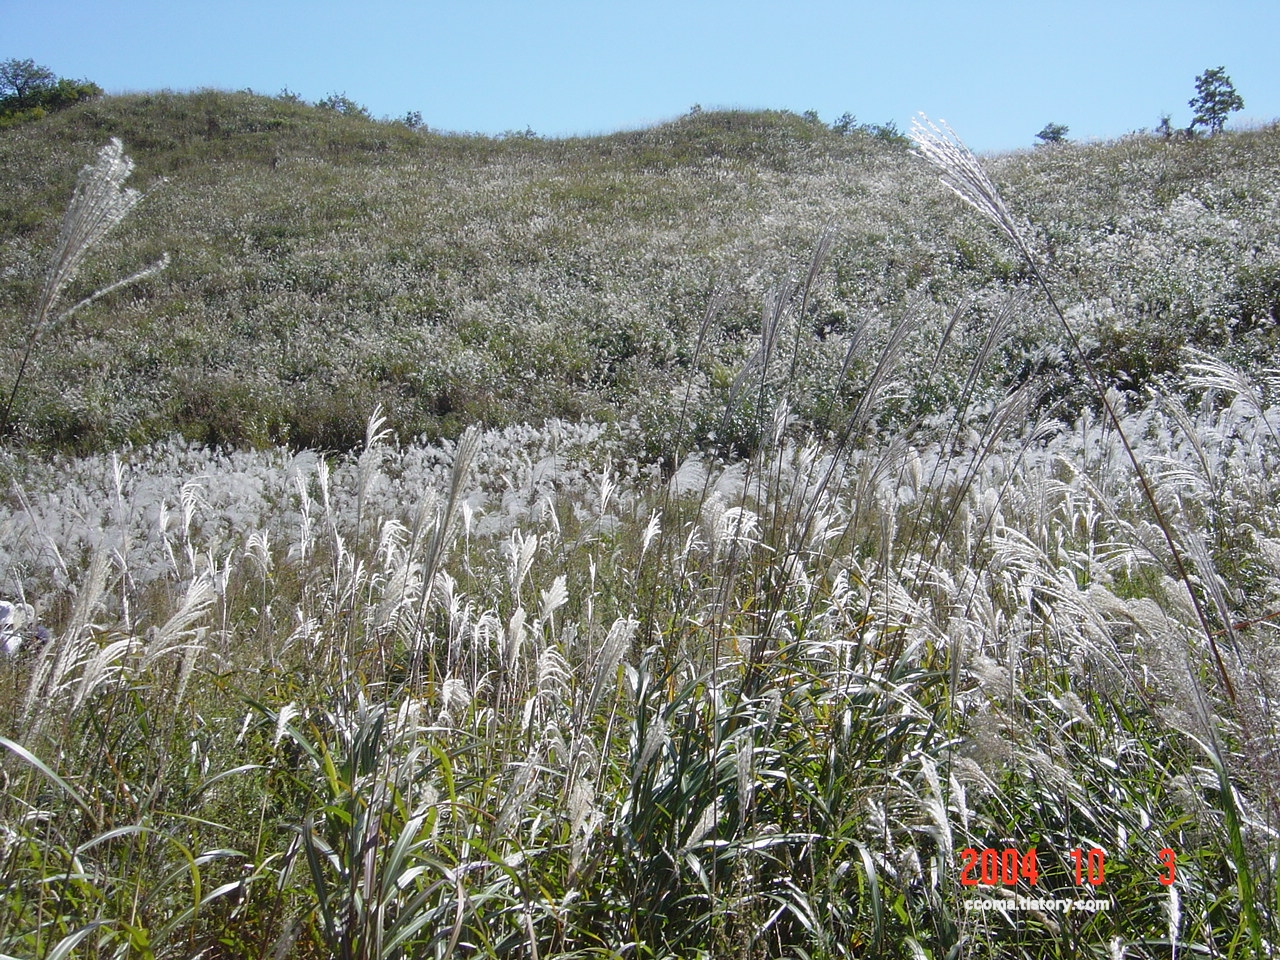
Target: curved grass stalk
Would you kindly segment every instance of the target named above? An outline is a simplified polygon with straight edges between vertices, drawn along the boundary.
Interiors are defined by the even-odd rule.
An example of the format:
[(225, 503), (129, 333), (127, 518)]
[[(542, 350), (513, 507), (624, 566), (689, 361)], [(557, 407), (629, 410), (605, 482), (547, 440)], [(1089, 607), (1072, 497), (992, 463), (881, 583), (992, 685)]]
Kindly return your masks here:
[(1072, 352), (1081, 365), (1123, 447), (1163, 536), (1178, 580), (1185, 585), (1204, 633), (1208, 639), (1217, 675), (1233, 705), (1238, 707), (1238, 697), (1204, 606), (1192, 585), (1192, 578), (1175, 538), (1173, 529), (1160, 506), (1150, 480), (1133, 447), (1114, 404), (1082, 342), (1059, 305), (1036, 256), (1005, 206), (997, 190), (974, 155), (948, 127), (935, 124), (922, 114), (913, 123), (910, 136), (921, 156), (942, 170), (941, 182), (992, 222), (1015, 247), (1048, 300), (1049, 305), (1065, 333)]

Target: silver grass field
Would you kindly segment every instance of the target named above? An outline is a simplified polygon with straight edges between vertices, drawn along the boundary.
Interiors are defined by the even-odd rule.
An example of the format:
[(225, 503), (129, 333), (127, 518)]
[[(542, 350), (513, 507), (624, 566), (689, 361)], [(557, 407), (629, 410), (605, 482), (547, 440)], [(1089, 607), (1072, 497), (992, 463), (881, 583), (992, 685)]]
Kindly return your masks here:
[[(1274, 367), (1280, 288), (1280, 154), (1275, 127), (1177, 143), (1145, 135), (978, 160), (943, 124), (917, 123), (909, 145), (808, 129), (799, 117), (687, 117), (645, 134), (580, 142), (441, 137), (335, 116), (313, 130), (302, 106), (210, 93), (118, 98), (71, 109), (47, 135), (0, 131), (0, 180), (17, 201), (0, 210), (5, 408), (0, 466), (0, 592), (13, 606), (0, 677), (0, 957), (64, 958), (1266, 957), (1280, 945), (1280, 373)], [(1016, 851), (1016, 865), (986, 873), (985, 851)], [(128, 156), (151, 156), (144, 197)], [(1064, 911), (1039, 900), (1100, 901)]]

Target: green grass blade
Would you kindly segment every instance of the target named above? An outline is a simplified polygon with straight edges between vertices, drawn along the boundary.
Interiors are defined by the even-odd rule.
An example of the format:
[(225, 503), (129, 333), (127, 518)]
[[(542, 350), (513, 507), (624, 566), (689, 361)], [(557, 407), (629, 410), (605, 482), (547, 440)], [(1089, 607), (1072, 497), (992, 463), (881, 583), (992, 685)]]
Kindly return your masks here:
[(19, 744), (5, 737), (0, 736), (0, 744), (34, 767), (56, 784), (60, 788), (96, 823), (96, 818), (91, 808), (82, 796), (65, 780), (55, 772), (38, 757)]

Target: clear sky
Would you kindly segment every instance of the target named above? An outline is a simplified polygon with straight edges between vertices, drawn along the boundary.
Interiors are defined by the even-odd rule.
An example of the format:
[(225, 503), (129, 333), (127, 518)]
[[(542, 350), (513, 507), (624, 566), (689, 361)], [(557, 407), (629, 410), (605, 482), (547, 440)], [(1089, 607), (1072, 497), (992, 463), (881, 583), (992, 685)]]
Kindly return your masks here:
[(301, 0), (136, 0), (0, 0), (0, 58), (33, 59), (61, 76), (93, 80), (110, 93), (210, 87), (276, 94), (286, 87), (311, 102), (336, 91), (367, 106), (374, 116), (396, 118), (416, 109), (432, 129), (493, 133), (527, 128), (551, 137), (632, 129), (674, 118), (693, 106), (814, 110), (829, 123), (848, 110), (862, 122), (893, 122), (905, 130), (918, 110), (946, 120), (971, 147), (984, 152), (1030, 146), (1046, 122), (1067, 124), (1071, 139), (1109, 138), (1156, 125), (1166, 112), (1176, 127), (1189, 124), (1195, 77), (1209, 67), (1224, 66), (1247, 105), (1228, 126), (1270, 121), (1280, 115), (1280, 0), (1140, 0), (1013, 0), (836, 2), (540, 0), (469, 0), (418, 2)]

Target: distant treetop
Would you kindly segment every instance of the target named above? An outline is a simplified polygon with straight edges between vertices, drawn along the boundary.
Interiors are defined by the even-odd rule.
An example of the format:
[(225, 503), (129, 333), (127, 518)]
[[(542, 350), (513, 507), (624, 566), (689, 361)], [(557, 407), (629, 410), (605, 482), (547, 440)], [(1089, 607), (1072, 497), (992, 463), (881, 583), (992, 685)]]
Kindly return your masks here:
[(9, 59), (0, 64), (0, 94), (6, 98), (12, 97), (25, 98), (41, 89), (45, 89), (57, 82), (55, 74), (47, 68), (36, 64), (30, 59), (25, 60)]
[(1066, 142), (1066, 136), (1069, 131), (1069, 127), (1065, 125), (1051, 122), (1045, 125), (1040, 132), (1036, 134), (1037, 139), (1041, 140), (1044, 144), (1053, 144)]

